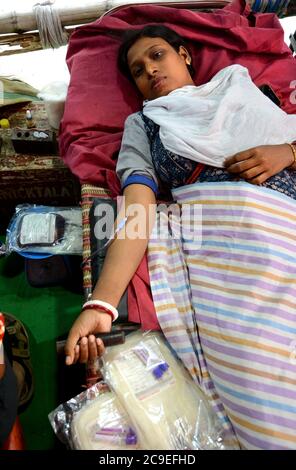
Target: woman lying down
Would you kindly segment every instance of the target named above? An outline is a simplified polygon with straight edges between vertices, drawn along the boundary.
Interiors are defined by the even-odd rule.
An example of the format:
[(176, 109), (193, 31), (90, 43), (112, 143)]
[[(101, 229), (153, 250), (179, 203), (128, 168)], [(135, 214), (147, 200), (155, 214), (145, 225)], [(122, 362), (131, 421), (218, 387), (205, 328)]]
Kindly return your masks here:
[[(143, 110), (127, 117), (117, 168), (125, 199), (125, 208), (118, 214), (115, 231), (116, 236), (109, 248), (101, 275), (94, 290), (91, 301), (86, 303), (70, 330), (66, 347), (66, 363), (84, 362), (104, 353), (104, 344), (93, 334), (109, 331), (117, 316), (117, 305), (147, 248), (152, 294), (159, 322), (165, 336), (195, 380), (205, 392), (225, 427), (234, 432), (241, 446), (248, 449), (294, 449), (296, 444), (296, 369), (295, 365), (296, 323), (296, 145), (296, 115), (288, 115), (273, 103), (252, 83), (247, 69), (237, 64), (224, 68), (205, 85), (194, 86), (192, 58), (182, 38), (173, 31), (163, 26), (149, 26), (141, 30), (129, 32), (119, 51), (119, 69), (130, 78), (144, 98)], [(181, 236), (162, 236), (160, 225), (154, 221), (166, 215), (158, 211), (151, 216), (157, 196), (163, 187), (170, 188), (176, 206), (188, 214), (182, 220)], [(132, 237), (133, 218), (129, 213), (133, 204), (140, 204), (145, 213), (141, 223), (146, 232), (140, 237)], [(197, 220), (191, 221), (189, 207), (199, 208), (194, 213)], [(193, 221), (196, 230), (189, 236)], [(173, 222), (167, 217), (167, 226)]]

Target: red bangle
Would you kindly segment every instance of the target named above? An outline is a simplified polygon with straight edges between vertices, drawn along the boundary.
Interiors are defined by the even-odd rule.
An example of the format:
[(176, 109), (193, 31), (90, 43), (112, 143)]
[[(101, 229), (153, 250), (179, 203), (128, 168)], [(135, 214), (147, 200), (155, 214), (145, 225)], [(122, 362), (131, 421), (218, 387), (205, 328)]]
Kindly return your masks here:
[(99, 311), (104, 311), (102, 312), (106, 313), (112, 317), (112, 321), (114, 321), (114, 316), (112, 312), (107, 308), (103, 306), (101, 306), (94, 304), (90, 304), (82, 308), (82, 312), (83, 311), (87, 309), (95, 309)]
[(5, 330), (5, 322), (4, 317), (2, 313), (0, 313), (0, 343), (1, 343), (4, 336)]

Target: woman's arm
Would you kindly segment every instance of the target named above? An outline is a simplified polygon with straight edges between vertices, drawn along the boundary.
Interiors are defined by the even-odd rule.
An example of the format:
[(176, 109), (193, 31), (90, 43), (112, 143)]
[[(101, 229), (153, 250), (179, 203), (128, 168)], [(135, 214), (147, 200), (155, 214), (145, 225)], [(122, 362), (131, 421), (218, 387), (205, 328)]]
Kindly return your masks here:
[(295, 162), (294, 153), (290, 145), (286, 144), (282, 144), (280, 145), (269, 145), (259, 146), (239, 153), (227, 159), (224, 163), (227, 170), (231, 173), (236, 174), (240, 177), (253, 184), (259, 185), (265, 182), (269, 178), (286, 168), (289, 167), (293, 170), (296, 170), (296, 166)]
[[(135, 272), (146, 250), (150, 233), (153, 227), (156, 198), (153, 191), (147, 186), (139, 184), (132, 184), (124, 190), (124, 196), (125, 208), (121, 208), (114, 227), (127, 215), (128, 219), (124, 228), (119, 233), (108, 249), (101, 275), (92, 294), (92, 299), (98, 299), (107, 302), (116, 307)], [(69, 333), (65, 348), (67, 366), (77, 361), (84, 362), (102, 354), (104, 350), (103, 342), (92, 335), (95, 333), (111, 331), (111, 318), (108, 314), (92, 309), (85, 309), (79, 316), (74, 323)], [(143, 216), (135, 215), (141, 226), (141, 238), (135, 238), (133, 231), (135, 220), (131, 212), (133, 204), (138, 204)], [(80, 345), (77, 344), (80, 339)]]

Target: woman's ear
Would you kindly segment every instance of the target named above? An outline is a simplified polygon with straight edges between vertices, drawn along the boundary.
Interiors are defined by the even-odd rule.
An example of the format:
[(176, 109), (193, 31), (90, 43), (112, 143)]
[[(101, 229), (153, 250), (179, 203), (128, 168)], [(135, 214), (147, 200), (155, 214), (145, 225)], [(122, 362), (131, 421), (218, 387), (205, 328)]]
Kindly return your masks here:
[(187, 65), (190, 65), (192, 61), (191, 57), (189, 53), (185, 47), (180, 45), (178, 54), (182, 57)]

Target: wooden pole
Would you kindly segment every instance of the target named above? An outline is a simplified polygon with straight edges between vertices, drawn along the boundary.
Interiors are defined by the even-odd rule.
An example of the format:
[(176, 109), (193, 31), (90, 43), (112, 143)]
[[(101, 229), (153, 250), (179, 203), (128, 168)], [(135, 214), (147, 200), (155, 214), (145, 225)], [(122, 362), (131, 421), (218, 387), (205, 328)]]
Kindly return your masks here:
[[(100, 17), (109, 7), (110, 3), (106, 0), (87, 0), (83, 2), (82, 1), (80, 6), (73, 4), (70, 1), (68, 6), (63, 6), (53, 5), (53, 8), (58, 12), (63, 26), (69, 26), (87, 23), (94, 21)], [(34, 31), (38, 30), (34, 11), (32, 8), (24, 6), (17, 11), (3, 12), (0, 11), (0, 34), (18, 33), (22, 33), (30, 31)]]
[[(176, 5), (180, 4), (181, 8), (186, 8), (186, 5), (199, 4), (199, 8), (202, 7), (207, 8), (223, 6), (232, 1), (230, 0), (154, 0), (86, 0), (80, 3), (84, 6), (69, 2), (67, 6), (65, 5), (53, 4), (53, 8), (58, 12), (61, 22), (63, 26), (71, 26), (88, 23), (96, 20), (106, 12), (114, 8), (124, 5), (155, 3), (165, 5)], [(18, 11), (0, 12), (0, 35), (14, 33), (22, 33), (34, 31), (38, 30), (34, 11), (32, 7), (24, 7)]]
[[(109, 11), (113, 11), (124, 5), (154, 3), (183, 8), (198, 4), (200, 8), (218, 8), (224, 6), (232, 0), (152, 0), (142, 0), (138, 4), (133, 0), (86, 0), (87, 2), (83, 7), (73, 3), (69, 4), (65, 7), (60, 5), (57, 9), (63, 26), (69, 35), (77, 25), (85, 24), (94, 21)], [(27, 6), (26, 9), (5, 13), (0, 11), (0, 56), (16, 54), (42, 49), (34, 11)]]

